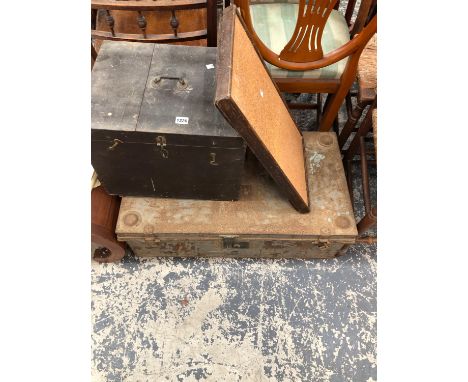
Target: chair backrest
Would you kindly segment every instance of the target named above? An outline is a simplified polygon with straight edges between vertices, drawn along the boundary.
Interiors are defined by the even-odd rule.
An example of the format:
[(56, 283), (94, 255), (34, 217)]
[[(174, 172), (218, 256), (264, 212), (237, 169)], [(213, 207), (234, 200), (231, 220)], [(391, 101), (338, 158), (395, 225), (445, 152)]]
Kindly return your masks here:
[[(104, 17), (108, 30), (96, 30), (96, 22), (92, 22), (92, 37), (96, 39), (120, 41), (128, 41), (154, 43), (169, 43), (207, 39), (207, 46), (216, 46), (217, 38), (217, 19), (216, 0), (91, 0), (91, 7), (96, 18), (97, 11), (104, 13)], [(182, 11), (198, 9), (206, 8), (207, 21), (205, 29), (186, 32), (179, 32), (180, 21), (176, 14)], [(158, 34), (153, 34), (147, 33), (147, 19), (144, 15), (151, 11), (163, 11), (170, 12), (171, 16), (168, 25), (172, 29), (172, 33)], [(113, 11), (130, 11), (135, 13), (134, 22), (142, 33), (125, 33), (116, 31)]]
[(308, 62), (317, 60), (323, 57), (323, 53), (321, 41), (324, 28), (330, 14), (338, 0), (317, 0), (313, 1), (299, 0), (298, 16), (295, 29), (291, 38), (278, 57), (282, 60), (298, 62)]
[[(298, 13), (295, 29), (289, 41), (279, 54), (272, 51), (259, 38), (253, 26), (250, 10), (250, 0), (235, 0), (245, 24), (264, 59), (275, 66), (289, 70), (301, 70), (299, 71), (318, 69), (332, 64), (346, 57), (363, 49), (368, 41), (377, 30), (377, 17), (375, 10), (376, 0), (361, 0), (360, 8), (354, 23), (351, 22), (355, 4), (355, 0), (349, 0), (345, 18), (350, 28), (350, 37), (354, 37), (346, 44), (330, 53), (324, 55), (321, 42), (323, 31), (331, 12), (339, 6), (339, 0), (299, 0)], [(374, 12), (375, 14), (369, 20), (369, 12)], [(285, 0), (281, 2), (291, 2)]]

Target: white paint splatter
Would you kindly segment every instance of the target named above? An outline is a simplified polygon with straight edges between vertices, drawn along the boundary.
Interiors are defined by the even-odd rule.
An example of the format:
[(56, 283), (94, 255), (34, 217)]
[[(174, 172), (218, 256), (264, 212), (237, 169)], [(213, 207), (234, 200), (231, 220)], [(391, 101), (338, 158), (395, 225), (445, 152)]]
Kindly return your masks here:
[(309, 158), (309, 161), (311, 173), (312, 174), (316, 173), (321, 166), (321, 162), (325, 159), (325, 155), (316, 152), (312, 152)]
[[(338, 328), (328, 319), (330, 294), (338, 293), (331, 287), (322, 288), (318, 283), (323, 282), (326, 273), (322, 273), (305, 286), (297, 285), (291, 280), (291, 270), (285, 261), (265, 260), (249, 262), (247, 267), (237, 267), (235, 259), (211, 259), (198, 263), (196, 272), (183, 261), (156, 258), (141, 261), (134, 269), (118, 264), (93, 264), (93, 365), (92, 380), (100, 382), (110, 380), (107, 376), (111, 373), (126, 381), (198, 381), (196, 373), (203, 372), (202, 381), (277, 381), (280, 375), (282, 381), (304, 381), (304, 350), (313, 361), (308, 370), (308, 379), (321, 382), (330, 381), (334, 374), (342, 375), (342, 370), (331, 367), (341, 358), (343, 363), (361, 360), (375, 364), (375, 314), (358, 311), (358, 301), (366, 297), (349, 288), (341, 290), (343, 302), (349, 305), (349, 316), (342, 318), (347, 324)], [(303, 262), (308, 270), (320, 271), (326, 265), (327, 272), (336, 272), (345, 263), (335, 260)], [(360, 327), (359, 346), (367, 346), (356, 356), (343, 360), (350, 348), (357, 346), (348, 328)], [(253, 314), (248, 310), (254, 307), (258, 297), (258, 314)], [(242, 285), (247, 292), (242, 293), (231, 285)], [(299, 295), (292, 305), (285, 297)], [(331, 347), (326, 337), (336, 339), (336, 346)], [(254, 281), (258, 289), (248, 288)], [(294, 324), (299, 317), (302, 321), (301, 325)], [(246, 329), (239, 333), (239, 323)], [(240, 300), (234, 309), (231, 302)], [(305, 311), (314, 313), (304, 317)]]

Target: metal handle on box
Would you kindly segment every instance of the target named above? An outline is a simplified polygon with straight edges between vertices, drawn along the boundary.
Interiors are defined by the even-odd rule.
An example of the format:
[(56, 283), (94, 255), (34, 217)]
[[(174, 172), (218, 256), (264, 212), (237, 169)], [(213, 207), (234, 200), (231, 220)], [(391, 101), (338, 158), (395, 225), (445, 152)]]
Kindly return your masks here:
[(177, 88), (182, 89), (183, 89), (187, 88), (188, 84), (187, 80), (182, 77), (170, 76), (156, 76), (152, 81), (151, 83), (153, 87), (155, 87), (160, 86), (163, 79), (166, 80), (173, 80), (177, 81)]

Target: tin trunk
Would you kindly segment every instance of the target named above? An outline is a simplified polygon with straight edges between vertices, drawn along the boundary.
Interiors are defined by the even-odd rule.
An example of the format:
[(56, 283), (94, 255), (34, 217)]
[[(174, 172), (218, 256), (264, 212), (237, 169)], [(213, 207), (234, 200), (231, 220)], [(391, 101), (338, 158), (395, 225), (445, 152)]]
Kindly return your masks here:
[(284, 195), (253, 155), (248, 155), (241, 185), (241, 196), (238, 202), (124, 197), (122, 201), (116, 231), (118, 239), (126, 242), (138, 256), (266, 257), (297, 258), (327, 258), (337, 256), (346, 245), (355, 243), (357, 232), (353, 212), (335, 133), (304, 132), (306, 165), (311, 211), (307, 214), (302, 214), (293, 209)]

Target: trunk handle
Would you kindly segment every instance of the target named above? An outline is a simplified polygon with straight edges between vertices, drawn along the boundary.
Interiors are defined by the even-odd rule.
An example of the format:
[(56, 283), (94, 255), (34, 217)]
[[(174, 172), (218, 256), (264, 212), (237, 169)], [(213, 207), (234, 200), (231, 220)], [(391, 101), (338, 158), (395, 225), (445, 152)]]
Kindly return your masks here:
[(151, 86), (156, 87), (161, 86), (162, 79), (167, 80), (172, 80), (177, 81), (177, 88), (182, 89), (183, 89), (187, 88), (188, 84), (188, 83), (186, 79), (182, 77), (168, 76), (156, 76), (151, 82)]

